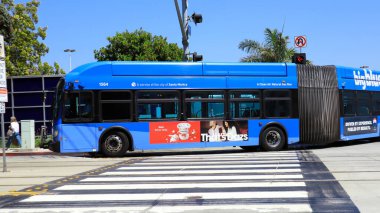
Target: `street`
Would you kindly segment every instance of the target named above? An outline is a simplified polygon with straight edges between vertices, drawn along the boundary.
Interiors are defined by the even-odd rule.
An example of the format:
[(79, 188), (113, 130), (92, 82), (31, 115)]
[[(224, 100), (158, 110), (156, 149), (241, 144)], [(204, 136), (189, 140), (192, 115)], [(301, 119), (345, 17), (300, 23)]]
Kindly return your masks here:
[[(115, 159), (103, 158), (64, 157), (65, 161), (77, 158), (81, 161), (85, 159), (89, 165), (95, 162), (108, 161), (108, 165), (22, 190), (17, 194), (2, 195), (0, 212), (150, 212), (253, 212), (359, 212), (358, 207), (353, 202), (340, 183), (334, 177), (315, 153), (323, 157), (329, 165), (336, 165), (339, 159), (346, 161), (339, 166), (338, 177), (342, 177), (343, 166), (353, 166), (340, 150), (346, 153), (350, 150), (362, 150), (365, 154), (365, 146), (379, 147), (379, 142), (339, 147), (327, 147), (323, 149), (309, 150), (293, 150), (278, 152), (244, 152), (236, 149), (232, 150), (220, 150), (207, 152), (151, 153), (132, 154), (128, 157)], [(354, 191), (348, 186), (351, 196), (357, 198)], [(369, 212), (371, 207), (364, 206), (359, 207)], [(344, 187), (348, 180), (342, 180)], [(58, 162), (63, 166), (61, 158)], [(356, 180), (353, 176), (351, 183)], [(331, 154), (335, 160), (331, 160)]]

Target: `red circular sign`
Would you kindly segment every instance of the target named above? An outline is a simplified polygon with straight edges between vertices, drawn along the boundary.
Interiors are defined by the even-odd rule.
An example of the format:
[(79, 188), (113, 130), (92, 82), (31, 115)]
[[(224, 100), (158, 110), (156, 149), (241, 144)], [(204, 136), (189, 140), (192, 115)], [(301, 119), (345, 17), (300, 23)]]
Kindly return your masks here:
[(295, 42), (295, 46), (301, 48), (306, 46), (307, 42), (306, 36), (297, 36), (296, 38), (295, 36), (294, 44)]

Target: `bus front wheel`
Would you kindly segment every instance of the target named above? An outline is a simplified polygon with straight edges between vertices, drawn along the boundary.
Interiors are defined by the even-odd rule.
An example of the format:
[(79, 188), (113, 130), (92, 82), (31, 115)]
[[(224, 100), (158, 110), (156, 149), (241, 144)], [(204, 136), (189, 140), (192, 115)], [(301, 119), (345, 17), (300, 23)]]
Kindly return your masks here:
[(284, 132), (281, 129), (277, 127), (272, 126), (265, 129), (262, 133), (260, 137), (260, 142), (261, 148), (265, 150), (266, 151), (278, 151), (282, 150), (285, 145), (285, 141), (286, 141)]
[(127, 151), (129, 146), (129, 140), (127, 136), (122, 132), (111, 132), (103, 137), (102, 146), (102, 151), (105, 156), (112, 157), (120, 157), (124, 155)]

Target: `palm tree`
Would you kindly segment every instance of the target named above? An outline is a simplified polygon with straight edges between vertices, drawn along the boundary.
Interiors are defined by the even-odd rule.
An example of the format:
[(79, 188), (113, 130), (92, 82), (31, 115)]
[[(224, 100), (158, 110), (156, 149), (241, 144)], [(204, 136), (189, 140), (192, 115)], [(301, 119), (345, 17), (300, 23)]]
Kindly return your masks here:
[(258, 42), (253, 40), (247, 39), (239, 43), (239, 49), (240, 49), (248, 53), (249, 55), (241, 59), (242, 62), (290, 62), (292, 56), (295, 52), (294, 48), (288, 48), (287, 46), (289, 38), (288, 36), (283, 36), (282, 32), (280, 32), (276, 29), (272, 30), (267, 27), (264, 32), (265, 36), (265, 41), (263, 45)]

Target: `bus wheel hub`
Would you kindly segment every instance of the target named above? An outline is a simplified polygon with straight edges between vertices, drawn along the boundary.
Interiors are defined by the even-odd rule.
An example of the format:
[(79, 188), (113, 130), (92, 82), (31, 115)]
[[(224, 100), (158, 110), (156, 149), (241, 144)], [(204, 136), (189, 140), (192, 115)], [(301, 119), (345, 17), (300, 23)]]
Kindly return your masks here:
[(276, 147), (279, 143), (280, 145), (281, 139), (281, 135), (276, 131), (269, 131), (267, 134), (265, 139), (267, 144), (272, 147)]
[(105, 141), (105, 146), (107, 150), (107, 151), (112, 152), (117, 152), (121, 150), (123, 145), (122, 140), (119, 136), (115, 135), (109, 135)]

